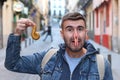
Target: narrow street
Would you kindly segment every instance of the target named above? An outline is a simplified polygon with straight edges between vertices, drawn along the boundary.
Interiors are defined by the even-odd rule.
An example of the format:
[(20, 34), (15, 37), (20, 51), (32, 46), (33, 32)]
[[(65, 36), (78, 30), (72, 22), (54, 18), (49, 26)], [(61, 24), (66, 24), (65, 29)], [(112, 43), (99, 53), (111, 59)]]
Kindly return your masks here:
[[(26, 40), (27, 44), (27, 46), (26, 48), (24, 43), (26, 42), (22, 42), (21, 47), (22, 47), (21, 54), (22, 55), (30, 55), (36, 52), (41, 52), (43, 50), (50, 49), (48, 48), (53, 47), (58, 48), (58, 44), (63, 42), (63, 40), (61, 38), (59, 31), (60, 29), (57, 24), (53, 24), (52, 27), (53, 41), (52, 43), (50, 37), (47, 38), (46, 41), (43, 41), (44, 37), (45, 39), (46, 34), (42, 36), (41, 37), (39, 40), (35, 41), (28, 42), (30, 41), (30, 38)], [(39, 76), (37, 75), (26, 74), (13, 72), (6, 70), (4, 67), (5, 51), (5, 49), (1, 49), (3, 50), (0, 50), (0, 55), (1, 53), (0, 58), (0, 80), (40, 80)], [(120, 66), (120, 62), (119, 64), (120, 59), (120, 55), (119, 55), (115, 53), (110, 51), (104, 47), (99, 45), (94, 42), (95, 41), (90, 40), (91, 44), (92, 42), (96, 48), (96, 49), (99, 48), (100, 48), (100, 52), (107, 58), (108, 54), (111, 54), (112, 58), (112, 67), (114, 78), (114, 80), (119, 80), (120, 78), (120, 68), (116, 66)]]

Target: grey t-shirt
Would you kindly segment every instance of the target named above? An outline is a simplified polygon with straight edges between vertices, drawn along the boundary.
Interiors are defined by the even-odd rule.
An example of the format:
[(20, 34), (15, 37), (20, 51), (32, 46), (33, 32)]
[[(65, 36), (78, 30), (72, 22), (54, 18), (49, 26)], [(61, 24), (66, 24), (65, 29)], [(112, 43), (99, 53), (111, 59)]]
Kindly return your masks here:
[(72, 74), (74, 70), (80, 61), (81, 60), (81, 56), (80, 58), (73, 58), (69, 56), (67, 52), (65, 52), (65, 58), (66, 58), (68, 65), (69, 63), (69, 68), (71, 72), (71, 74)]

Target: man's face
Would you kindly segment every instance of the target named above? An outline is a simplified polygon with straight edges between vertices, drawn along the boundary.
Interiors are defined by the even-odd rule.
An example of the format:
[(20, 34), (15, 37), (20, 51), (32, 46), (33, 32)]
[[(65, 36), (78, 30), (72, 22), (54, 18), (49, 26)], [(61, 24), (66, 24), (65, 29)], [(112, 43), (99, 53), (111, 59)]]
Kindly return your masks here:
[(81, 51), (82, 48), (84, 44), (87, 32), (86, 27), (85, 29), (85, 24), (83, 20), (68, 20), (64, 21), (63, 25), (62, 28), (63, 26), (61, 33), (62, 36), (65, 42), (66, 46), (66, 49), (67, 47), (70, 51), (74, 52), (78, 52)]

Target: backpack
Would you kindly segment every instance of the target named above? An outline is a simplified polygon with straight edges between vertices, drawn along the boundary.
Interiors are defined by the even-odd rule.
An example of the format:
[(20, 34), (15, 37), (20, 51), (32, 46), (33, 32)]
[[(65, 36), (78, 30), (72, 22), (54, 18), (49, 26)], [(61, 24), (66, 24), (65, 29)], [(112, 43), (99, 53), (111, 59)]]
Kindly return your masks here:
[[(103, 80), (104, 76), (104, 72), (105, 74), (104, 70), (105, 71), (104, 59), (103, 55), (99, 54), (96, 54), (96, 58), (98, 70), (100, 78), (100, 80)], [(45, 55), (42, 60), (41, 67), (43, 70), (46, 64), (49, 60), (58, 50), (59, 49), (50, 49)]]

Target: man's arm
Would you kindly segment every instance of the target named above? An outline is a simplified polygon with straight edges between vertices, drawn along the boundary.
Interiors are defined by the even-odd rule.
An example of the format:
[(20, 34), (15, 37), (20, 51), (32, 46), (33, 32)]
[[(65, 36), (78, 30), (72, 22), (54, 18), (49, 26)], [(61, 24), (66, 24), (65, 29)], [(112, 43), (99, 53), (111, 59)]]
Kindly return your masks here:
[(21, 50), (20, 43), (21, 43), (20, 40), (21, 37), (19, 36), (14, 36), (14, 34), (10, 34), (8, 39), (6, 51), (5, 65), (6, 68), (10, 70), (14, 68), (16, 62), (19, 60), (20, 56), (20, 48)]
[(41, 68), (40, 69), (40, 64), (42, 60), (43, 57), (39, 54), (37, 53), (33, 54), (35, 55), (25, 56), (20, 56), (20, 48), (21, 50), (20, 43), (20, 36), (14, 36), (14, 34), (11, 34), (8, 39), (8, 41), (6, 51), (5, 66), (7, 69), (12, 71), (24, 73), (37, 74), (40, 72)]
[[(36, 67), (40, 64), (42, 57), (41, 55), (36, 53), (36, 54), (29, 56), (20, 56), (21, 44), (21, 39), (20, 35), (28, 28), (26, 27), (31, 27), (35, 26), (35, 23), (29, 19), (21, 18), (21, 19), (17, 21), (17, 23), (14, 33), (9, 35), (6, 51), (5, 67), (9, 70), (19, 72), (30, 73), (35, 74), (39, 72), (37, 71), (40, 71), (40, 65), (38, 68)], [(38, 69), (39, 69), (39, 70), (35, 70)]]

